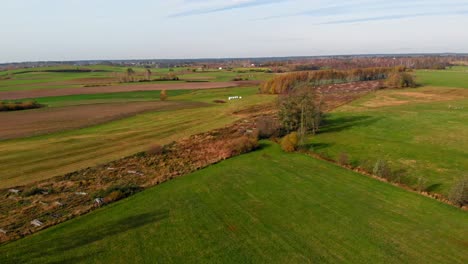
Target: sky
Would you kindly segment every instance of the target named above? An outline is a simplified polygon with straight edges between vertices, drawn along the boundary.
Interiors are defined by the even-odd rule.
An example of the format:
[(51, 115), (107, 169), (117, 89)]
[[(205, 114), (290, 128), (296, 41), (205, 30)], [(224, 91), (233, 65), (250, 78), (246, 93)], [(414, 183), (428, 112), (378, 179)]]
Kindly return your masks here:
[(0, 0), (0, 63), (11, 62), (49, 60), (157, 59), (186, 58), (264, 57), (392, 53), (420, 53), (451, 52), (468, 53), (468, 0), (414, 0), (359, 0), (337, 1), (305, 0), (15, 0)]

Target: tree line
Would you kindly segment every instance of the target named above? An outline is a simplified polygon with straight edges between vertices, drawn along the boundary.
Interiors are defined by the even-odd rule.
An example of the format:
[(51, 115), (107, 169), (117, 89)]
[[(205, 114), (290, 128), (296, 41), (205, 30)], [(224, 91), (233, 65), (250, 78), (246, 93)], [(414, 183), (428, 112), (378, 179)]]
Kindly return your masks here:
[(317, 71), (297, 72), (279, 75), (263, 83), (260, 89), (260, 93), (273, 94), (283, 94), (290, 91), (300, 83), (306, 83), (312, 86), (317, 86), (330, 84), (363, 81), (379, 80), (386, 79), (393, 72), (401, 73), (406, 71), (405, 67), (399, 66), (401, 67), (384, 67), (364, 68), (348, 70), (323, 70)]

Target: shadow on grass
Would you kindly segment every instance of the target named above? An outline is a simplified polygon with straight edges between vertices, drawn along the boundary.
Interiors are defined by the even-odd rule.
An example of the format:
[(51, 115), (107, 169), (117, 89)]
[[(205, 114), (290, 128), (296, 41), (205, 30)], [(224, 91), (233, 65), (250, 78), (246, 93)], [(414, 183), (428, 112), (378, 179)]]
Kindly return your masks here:
[(306, 143), (308, 144), (304, 144), (303, 148), (307, 149), (305, 150), (310, 150), (315, 152), (321, 150), (326, 149), (334, 145), (335, 144), (329, 143)]
[(432, 184), (425, 188), (426, 191), (429, 192), (436, 192), (440, 191), (442, 184), (438, 183), (434, 184)]
[[(95, 223), (95, 225), (65, 233), (51, 235), (48, 239), (31, 244), (27, 242), (29, 240), (20, 240), (16, 243), (15, 252), (5, 252), (5, 249), (0, 250), (0, 255), (7, 256), (5, 260), (0, 261), (2, 263), (22, 263), (29, 262), (38, 258), (49, 255), (56, 256), (66, 256), (68, 251), (82, 247), (110, 236), (114, 236), (149, 224), (161, 221), (169, 216), (169, 211), (164, 210), (130, 216), (112, 221), (106, 221)], [(71, 263), (78, 261), (82, 261), (86, 256), (77, 256), (75, 260), (69, 259)], [(93, 255), (101, 254), (99, 251)], [(60, 226), (63, 231), (64, 226)], [(23, 246), (22, 242), (26, 242)]]
[(368, 126), (380, 120), (380, 117), (366, 116), (347, 116), (343, 117), (339, 117), (326, 119), (325, 118), (323, 127), (320, 130), (320, 134), (327, 133), (335, 132), (339, 132), (343, 131), (352, 127), (361, 126)]

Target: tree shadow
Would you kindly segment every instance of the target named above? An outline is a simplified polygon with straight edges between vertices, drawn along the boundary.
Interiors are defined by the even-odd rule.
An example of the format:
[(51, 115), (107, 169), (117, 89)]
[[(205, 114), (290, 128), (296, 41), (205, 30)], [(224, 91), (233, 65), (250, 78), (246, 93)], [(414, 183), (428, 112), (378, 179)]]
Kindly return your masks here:
[(327, 119), (324, 120), (324, 124), (320, 130), (319, 134), (335, 132), (340, 132), (355, 126), (367, 126), (379, 121), (382, 117), (362, 116), (348, 116), (346, 117), (339, 117)]
[(437, 184), (432, 184), (426, 187), (425, 190), (428, 192), (432, 192), (439, 191), (441, 186), (443, 185), (440, 183), (435, 183)]
[[(130, 216), (112, 221), (104, 221), (96, 223), (94, 226), (85, 226), (77, 230), (57, 235), (53, 235), (49, 238), (33, 244), (27, 243), (24, 246), (16, 247), (16, 254), (6, 261), (10, 263), (22, 263), (30, 261), (33, 259), (41, 257), (45, 254), (49, 254), (66, 255), (67, 251), (82, 247), (110, 236), (114, 236), (145, 225), (161, 221), (169, 216), (169, 210), (160, 210), (157, 211)], [(82, 260), (79, 256), (76, 261)], [(66, 227), (68, 225), (63, 225), (62, 228)], [(18, 242), (21, 243), (22, 239)]]
[(334, 145), (335, 144), (329, 143), (306, 143), (308, 144), (304, 144), (303, 147), (304, 148), (308, 150), (317, 151), (328, 148)]

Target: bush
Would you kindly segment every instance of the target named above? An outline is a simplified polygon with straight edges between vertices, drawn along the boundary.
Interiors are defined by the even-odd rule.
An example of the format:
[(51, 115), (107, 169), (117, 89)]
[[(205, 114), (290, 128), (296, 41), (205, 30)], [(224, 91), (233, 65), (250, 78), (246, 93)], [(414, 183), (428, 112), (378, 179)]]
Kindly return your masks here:
[(14, 102), (1, 102), (0, 100), (0, 111), (15, 111), (22, 110), (33, 109), (42, 107), (44, 106), (40, 104), (35, 101)]
[(258, 118), (256, 123), (257, 127), (258, 135), (260, 139), (271, 138), (269, 137), (276, 136), (280, 130), (280, 126), (278, 121), (273, 118), (269, 116), (263, 116)]
[(167, 96), (167, 91), (165, 90), (161, 90), (160, 95), (160, 100), (163, 101), (167, 100), (168, 94)]
[(460, 179), (456, 181), (450, 190), (448, 196), (449, 200), (454, 203), (460, 206), (463, 206), (468, 204), (468, 176), (465, 177)]
[(387, 86), (391, 87), (392, 88), (403, 88), (416, 87), (416, 83), (412, 75), (408, 73), (404, 72), (394, 72), (390, 74), (389, 74), (388, 78), (386, 82)]
[(122, 199), (126, 197), (125, 194), (118, 190), (117, 190), (110, 193), (105, 197), (104, 198), (105, 203), (109, 203)]
[(387, 161), (381, 159), (376, 162), (373, 169), (373, 174), (386, 179), (391, 180), (391, 170), (389, 165)]
[(150, 147), (146, 152), (148, 155), (158, 155), (162, 154), (164, 149), (161, 145), (156, 144), (151, 146)]
[(231, 156), (247, 153), (258, 148), (258, 137), (254, 136), (243, 136), (230, 141), (229, 146), (229, 147), (231, 151)]
[(224, 100), (217, 99), (212, 101), (215, 103), (219, 103), (221, 104), (228, 103)]
[(298, 146), (298, 142), (299, 140), (297, 132), (293, 132), (283, 137), (283, 139), (281, 141), (281, 148), (286, 152), (292, 152), (296, 150)]
[(341, 153), (338, 158), (338, 163), (343, 166), (349, 165), (349, 158), (347, 154), (345, 153)]
[(121, 199), (132, 195), (142, 190), (143, 189), (139, 186), (135, 185), (131, 185), (127, 186), (115, 186), (111, 187), (106, 190), (102, 190), (96, 193), (95, 192), (94, 198), (105, 197), (104, 201), (109, 202), (114, 201), (116, 200), (109, 200), (112, 199), (117, 199), (115, 198)]
[(37, 188), (39, 187), (35, 187), (33, 188), (32, 188), (24, 192), (23, 195), (27, 197), (27, 196), (31, 196), (45, 193), (49, 193), (52, 191), (48, 189)]

